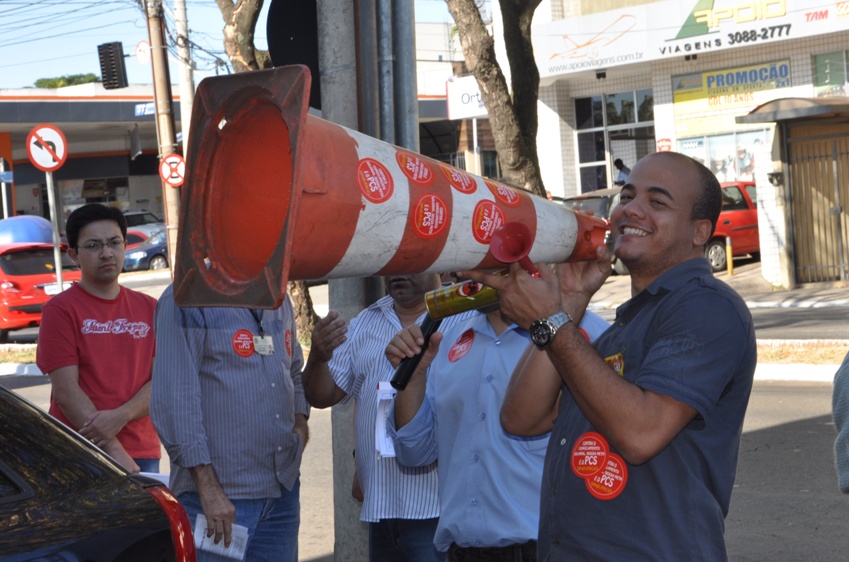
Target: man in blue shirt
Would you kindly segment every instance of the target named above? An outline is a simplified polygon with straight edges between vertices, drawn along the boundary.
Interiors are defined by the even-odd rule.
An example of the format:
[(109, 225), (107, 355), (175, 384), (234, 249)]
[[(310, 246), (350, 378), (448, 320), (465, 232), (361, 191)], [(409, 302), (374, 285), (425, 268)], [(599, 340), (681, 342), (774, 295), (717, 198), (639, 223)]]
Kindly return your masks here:
[(556, 277), (543, 268), (539, 280), (512, 266), (509, 277), (470, 271), (464, 275), (498, 289), (502, 308), (521, 326), (528, 327), (538, 349), (514, 372), (500, 416), (506, 431), (528, 436), (552, 431), (543, 475), (538, 556), (544, 560), (681, 560), (711, 562), (727, 560), (724, 538), (724, 523), (735, 478), (741, 432), (756, 363), (756, 343), (751, 316), (741, 297), (714, 277), (702, 249), (713, 233), (721, 208), (721, 189), (714, 175), (700, 163), (680, 153), (662, 152), (643, 157), (630, 173), (611, 218), (615, 254), (630, 270), (633, 297), (618, 308), (614, 324), (591, 347), (572, 323), (583, 315), (593, 294), (602, 286), (611, 269), (606, 247), (599, 247), (597, 261), (559, 265)]
[[(531, 343), (528, 334), (496, 310), (480, 313), (433, 336), (418, 368), (405, 390), (398, 392), (390, 422), (399, 462), (408, 466), (426, 466), (438, 460), (441, 513), (434, 540), (437, 549), (448, 552), (448, 560), (512, 560), (535, 561), (539, 513), (540, 484), (548, 435), (526, 438), (508, 435), (501, 427), (498, 416), (511, 373)], [(394, 365), (418, 352), (423, 342), (419, 327), (414, 325), (399, 333), (387, 347), (387, 355)], [(584, 318), (582, 327), (593, 340), (607, 328), (608, 322), (589, 312)]]

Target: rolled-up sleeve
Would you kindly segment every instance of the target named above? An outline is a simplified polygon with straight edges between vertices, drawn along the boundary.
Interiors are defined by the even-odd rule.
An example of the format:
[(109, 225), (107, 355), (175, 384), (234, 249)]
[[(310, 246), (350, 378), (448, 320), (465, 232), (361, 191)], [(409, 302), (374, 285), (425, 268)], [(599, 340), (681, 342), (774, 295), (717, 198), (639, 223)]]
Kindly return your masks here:
[(387, 420), (390, 434), (394, 440), (397, 460), (405, 466), (426, 466), (432, 463), (437, 459), (438, 455), (435, 420), (433, 410), (426, 395), (421, 406), (412, 420), (399, 430), (395, 429), (394, 414), (394, 403), (391, 409)]

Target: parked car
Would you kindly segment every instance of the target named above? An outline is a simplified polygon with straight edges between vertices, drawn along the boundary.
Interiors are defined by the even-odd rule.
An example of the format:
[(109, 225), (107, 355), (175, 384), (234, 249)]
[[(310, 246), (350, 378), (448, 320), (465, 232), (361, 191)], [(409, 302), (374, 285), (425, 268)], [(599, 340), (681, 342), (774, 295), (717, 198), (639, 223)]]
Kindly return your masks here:
[(128, 229), (126, 237), (126, 243), (127, 241), (126, 250), (132, 249), (136, 247), (149, 238), (151, 233), (138, 229)]
[(124, 213), (128, 228), (144, 225), (152, 224), (164, 229), (164, 221), (151, 212), (143, 211), (132, 211)]
[[(43, 305), (54, 295), (61, 292), (57, 279), (53, 245), (41, 242), (21, 243), (0, 244), (0, 343), (7, 342), (10, 331), (33, 327), (40, 325)], [(68, 288), (72, 282), (81, 280), (81, 273), (79, 268), (67, 255), (64, 244), (61, 249), (62, 277), (64, 288)]]
[[(759, 254), (759, 235), (756, 202), (756, 186), (752, 181), (721, 182), (723, 198), (722, 209), (714, 235), (705, 246), (705, 255), (715, 273), (727, 269), (726, 246), (726, 238), (730, 236), (732, 243), (732, 256), (736, 257), (750, 255), (757, 258)], [(620, 186), (584, 193), (573, 197), (555, 198), (556, 202), (566, 205), (575, 210), (590, 212), (595, 216), (609, 219), (614, 207), (619, 203)], [(614, 271), (619, 274), (627, 273), (627, 268), (618, 259), (614, 259)], [(612, 252), (613, 240), (610, 234), (607, 239), (608, 249)]]
[(154, 270), (164, 269), (169, 266), (168, 257), (167, 238), (165, 229), (160, 229), (159, 231), (125, 254), (123, 270), (128, 272), (131, 271)]
[[(621, 186), (617, 186), (612, 188), (596, 190), (578, 195), (564, 198), (555, 197), (554, 201), (575, 210), (609, 220), (613, 210), (618, 205)], [(612, 261), (614, 272), (621, 275), (628, 273), (627, 267), (613, 254), (613, 239), (612, 232), (608, 231), (606, 242)]]
[(0, 387), (0, 546), (0, 561), (50, 561), (195, 562), (196, 554), (191, 528), (185, 511), (166, 486), (156, 479), (130, 474), (103, 452), (78, 434), (14, 392)]
[(723, 198), (722, 209), (714, 235), (706, 246), (705, 254), (714, 272), (727, 269), (726, 244), (726, 238), (731, 237), (733, 257), (750, 255), (754, 258), (758, 258), (760, 252), (756, 189), (755, 183), (750, 181), (737, 181), (721, 183)]

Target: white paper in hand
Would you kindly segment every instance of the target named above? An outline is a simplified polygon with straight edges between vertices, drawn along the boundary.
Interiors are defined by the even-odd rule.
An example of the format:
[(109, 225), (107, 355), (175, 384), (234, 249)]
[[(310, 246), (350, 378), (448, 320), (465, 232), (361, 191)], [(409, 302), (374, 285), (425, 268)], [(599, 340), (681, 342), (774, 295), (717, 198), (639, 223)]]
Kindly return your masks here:
[(223, 537), (218, 544), (214, 543), (214, 535), (207, 537), (207, 521), (204, 513), (198, 513), (193, 533), (196, 549), (213, 553), (237, 560), (244, 560), (248, 541), (248, 529), (242, 525), (233, 524), (232, 529), (232, 539), (229, 547), (225, 547)]

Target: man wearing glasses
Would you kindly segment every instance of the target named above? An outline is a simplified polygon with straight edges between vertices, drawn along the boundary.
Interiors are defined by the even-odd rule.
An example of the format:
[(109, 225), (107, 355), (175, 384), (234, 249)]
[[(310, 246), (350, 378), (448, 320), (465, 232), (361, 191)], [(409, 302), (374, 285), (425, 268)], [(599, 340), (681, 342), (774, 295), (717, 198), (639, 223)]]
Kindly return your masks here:
[(159, 472), (160, 443), (148, 413), (151, 389), (151, 369), (155, 346), (153, 319), (156, 302), (152, 297), (120, 286), (118, 279), (123, 267), (127, 226), (123, 214), (119, 209), (98, 204), (87, 204), (72, 212), (67, 221), (68, 254), (81, 269), (81, 280), (44, 304), (38, 341), (37, 364), (43, 373), (49, 375), (52, 385), (49, 413), (79, 432), (132, 472)]

